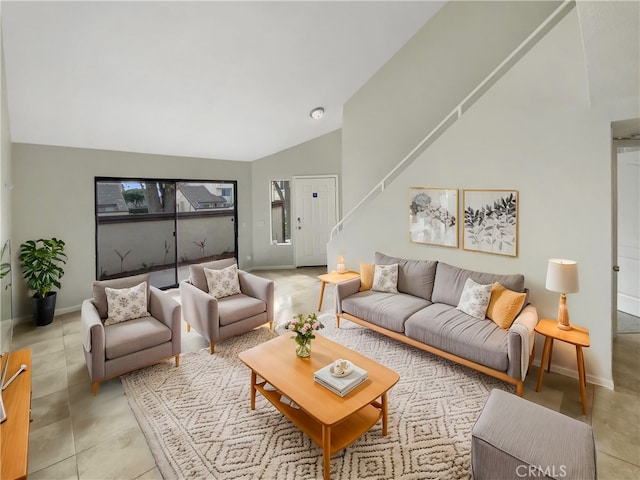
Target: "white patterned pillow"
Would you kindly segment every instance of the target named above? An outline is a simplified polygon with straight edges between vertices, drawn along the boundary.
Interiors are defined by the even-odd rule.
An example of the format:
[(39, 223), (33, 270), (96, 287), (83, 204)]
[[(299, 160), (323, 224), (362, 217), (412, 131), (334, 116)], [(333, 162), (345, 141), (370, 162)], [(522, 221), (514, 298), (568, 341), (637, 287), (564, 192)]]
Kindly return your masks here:
[(240, 288), (237, 270), (237, 264), (233, 264), (232, 266), (217, 270), (204, 268), (205, 277), (206, 277), (209, 294), (217, 298), (225, 297), (241, 293)]
[(389, 265), (375, 265), (373, 284), (371, 289), (375, 291), (391, 293), (398, 293), (397, 287), (398, 273), (398, 264), (393, 264)]
[(469, 315), (479, 319), (485, 319), (487, 308), (490, 302), (492, 288), (493, 284), (483, 285), (479, 284), (470, 278), (468, 278), (465, 283), (459, 302), (457, 309)]
[(150, 316), (147, 307), (147, 282), (142, 282), (136, 286), (129, 288), (116, 289), (107, 287), (105, 289), (108, 309), (107, 318), (105, 321), (105, 326), (111, 325), (134, 319)]

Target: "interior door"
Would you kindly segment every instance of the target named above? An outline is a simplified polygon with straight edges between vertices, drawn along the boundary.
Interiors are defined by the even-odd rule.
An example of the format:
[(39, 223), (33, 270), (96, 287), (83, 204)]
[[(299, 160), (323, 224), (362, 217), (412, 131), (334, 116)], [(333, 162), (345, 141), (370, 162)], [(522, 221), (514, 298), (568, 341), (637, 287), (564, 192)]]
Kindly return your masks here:
[(293, 213), (295, 262), (297, 266), (308, 266), (327, 265), (327, 248), (330, 232), (337, 222), (337, 176), (306, 176), (304, 177), (293, 177), (293, 201), (294, 209)]

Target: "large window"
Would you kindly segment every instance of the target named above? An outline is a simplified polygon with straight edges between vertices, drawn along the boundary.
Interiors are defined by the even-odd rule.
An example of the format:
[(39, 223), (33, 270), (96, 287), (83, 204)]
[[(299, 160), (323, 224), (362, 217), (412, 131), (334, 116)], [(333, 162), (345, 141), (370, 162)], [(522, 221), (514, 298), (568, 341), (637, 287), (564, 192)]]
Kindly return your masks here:
[(158, 287), (176, 286), (182, 279), (188, 278), (188, 265), (222, 258), (237, 257), (237, 238), (236, 181), (184, 181), (163, 179), (95, 178), (96, 243), (96, 278), (101, 279), (117, 278), (147, 272), (151, 274), (151, 284)]
[(278, 180), (276, 181), (271, 181), (270, 187), (271, 205), (271, 239), (273, 244), (291, 244), (290, 199), (290, 182), (286, 180)]

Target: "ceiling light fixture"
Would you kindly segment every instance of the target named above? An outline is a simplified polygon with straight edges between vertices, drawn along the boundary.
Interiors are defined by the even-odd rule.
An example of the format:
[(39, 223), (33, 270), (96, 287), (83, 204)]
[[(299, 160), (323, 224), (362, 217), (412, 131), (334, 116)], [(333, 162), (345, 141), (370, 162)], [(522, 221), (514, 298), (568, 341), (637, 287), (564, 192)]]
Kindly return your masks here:
[(322, 117), (324, 114), (324, 108), (320, 107), (317, 107), (312, 110), (311, 110), (310, 114), (311, 118), (316, 119), (316, 120), (322, 118)]

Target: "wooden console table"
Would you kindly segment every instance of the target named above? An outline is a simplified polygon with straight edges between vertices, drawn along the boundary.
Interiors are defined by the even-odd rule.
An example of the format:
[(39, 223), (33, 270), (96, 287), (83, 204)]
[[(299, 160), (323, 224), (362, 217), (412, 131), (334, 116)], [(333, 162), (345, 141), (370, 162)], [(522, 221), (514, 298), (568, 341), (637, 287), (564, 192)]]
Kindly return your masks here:
[(32, 371), (31, 352), (28, 348), (10, 353), (6, 381), (24, 364), (28, 367), (2, 393), (3, 401), (7, 416), (6, 421), (0, 424), (1, 451), (1, 480), (27, 479), (28, 469), (28, 457), (29, 431), (31, 404), (31, 385)]

